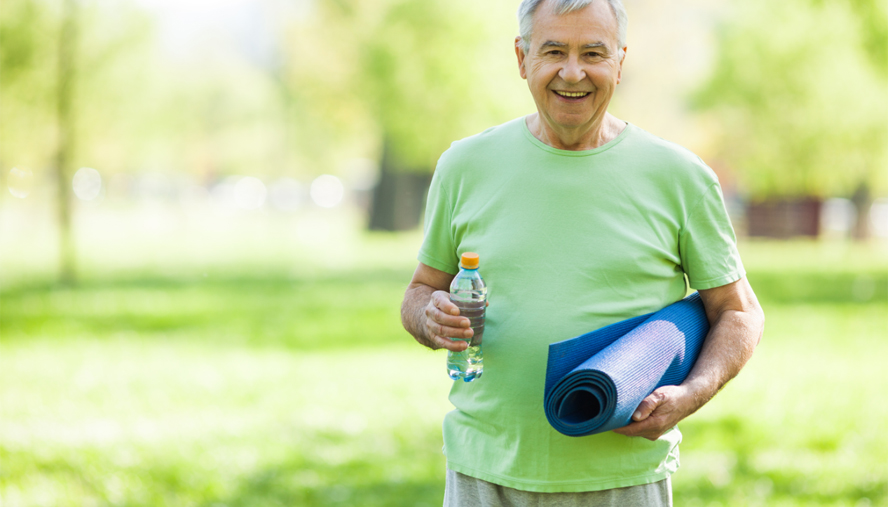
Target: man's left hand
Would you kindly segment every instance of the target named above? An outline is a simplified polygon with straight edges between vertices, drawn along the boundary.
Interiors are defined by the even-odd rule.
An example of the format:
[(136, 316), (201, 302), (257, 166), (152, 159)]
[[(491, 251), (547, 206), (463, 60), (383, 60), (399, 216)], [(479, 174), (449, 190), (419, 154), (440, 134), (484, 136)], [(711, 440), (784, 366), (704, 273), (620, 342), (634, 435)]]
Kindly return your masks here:
[(613, 431), (626, 436), (640, 436), (653, 441), (709, 401), (723, 385), (737, 374), (752, 354), (762, 335), (764, 324), (764, 315), (748, 282), (745, 277), (737, 281), (723, 286), (698, 291), (702, 299), (710, 326), (710, 330), (692, 370), (680, 386), (664, 386), (655, 390), (640, 403), (632, 417), (632, 423)]
[(680, 421), (695, 411), (699, 407), (694, 406), (692, 394), (688, 392), (688, 388), (681, 386), (664, 386), (655, 390), (641, 402), (632, 417), (632, 421), (629, 425), (613, 430), (616, 433), (627, 436), (640, 436), (652, 441), (657, 439)]

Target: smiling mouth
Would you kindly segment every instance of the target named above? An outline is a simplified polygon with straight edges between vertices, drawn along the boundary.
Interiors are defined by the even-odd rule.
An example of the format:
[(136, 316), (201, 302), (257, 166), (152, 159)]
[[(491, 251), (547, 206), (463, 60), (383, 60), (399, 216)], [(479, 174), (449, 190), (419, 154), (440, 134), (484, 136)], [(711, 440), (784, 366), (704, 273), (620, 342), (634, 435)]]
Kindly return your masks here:
[(585, 97), (591, 93), (589, 92), (567, 92), (563, 91), (553, 90), (556, 94), (562, 97), (567, 98), (574, 99), (581, 98)]

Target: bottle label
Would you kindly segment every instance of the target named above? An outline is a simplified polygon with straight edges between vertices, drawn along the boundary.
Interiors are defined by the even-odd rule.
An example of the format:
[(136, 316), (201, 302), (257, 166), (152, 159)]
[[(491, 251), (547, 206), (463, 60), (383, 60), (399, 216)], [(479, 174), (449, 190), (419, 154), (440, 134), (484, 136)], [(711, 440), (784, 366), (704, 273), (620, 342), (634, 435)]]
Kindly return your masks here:
[(476, 346), (481, 345), (483, 338), (485, 316), (486, 302), (475, 300), (465, 301), (457, 299), (452, 299), (452, 302), (459, 308), (460, 316), (469, 318), (470, 322), (470, 326), (474, 332), (470, 346)]

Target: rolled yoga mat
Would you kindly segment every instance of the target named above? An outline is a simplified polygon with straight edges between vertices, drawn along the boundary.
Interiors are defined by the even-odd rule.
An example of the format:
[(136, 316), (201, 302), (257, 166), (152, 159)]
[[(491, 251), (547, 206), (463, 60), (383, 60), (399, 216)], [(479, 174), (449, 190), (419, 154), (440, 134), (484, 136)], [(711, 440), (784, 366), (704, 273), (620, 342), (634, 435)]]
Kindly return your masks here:
[(609, 431), (629, 424), (632, 415), (642, 400), (657, 388), (666, 385), (678, 385), (687, 377), (695, 362), (710, 327), (699, 293), (695, 293), (657, 312), (621, 321), (575, 338), (549, 345), (544, 404), (545, 414), (551, 425), (559, 432), (568, 436), (585, 436)]

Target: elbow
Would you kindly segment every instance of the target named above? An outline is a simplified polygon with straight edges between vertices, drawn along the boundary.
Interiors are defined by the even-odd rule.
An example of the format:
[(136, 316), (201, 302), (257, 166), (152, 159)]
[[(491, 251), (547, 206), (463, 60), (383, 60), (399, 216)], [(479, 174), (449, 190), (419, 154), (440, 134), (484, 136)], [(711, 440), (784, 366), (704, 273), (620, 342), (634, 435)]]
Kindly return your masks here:
[(427, 304), (422, 301), (421, 289), (422, 285), (415, 283), (410, 283), (405, 292), (400, 309), (401, 322), (404, 329), (410, 333), (415, 334), (417, 314)]
[(400, 314), (402, 326), (405, 330), (410, 331), (409, 322), (408, 315), (409, 317), (409, 307), (408, 302), (410, 291), (408, 289), (401, 304), (400, 310)]
[(765, 324), (765, 314), (763, 310), (760, 305), (756, 304), (756, 307), (754, 313), (754, 324), (755, 334), (757, 337), (755, 344), (756, 348), (760, 343), (763, 335)]

